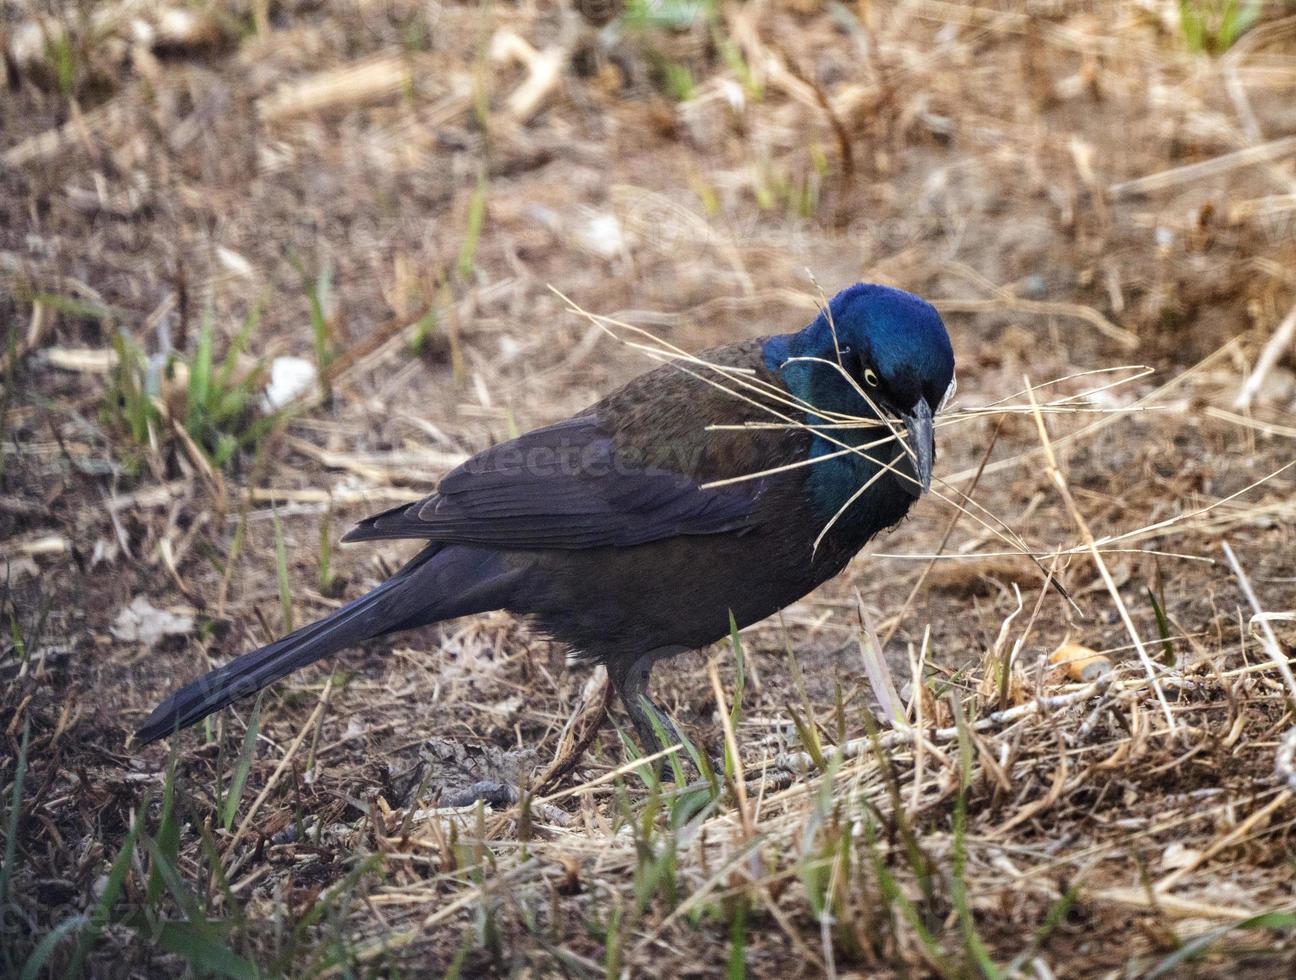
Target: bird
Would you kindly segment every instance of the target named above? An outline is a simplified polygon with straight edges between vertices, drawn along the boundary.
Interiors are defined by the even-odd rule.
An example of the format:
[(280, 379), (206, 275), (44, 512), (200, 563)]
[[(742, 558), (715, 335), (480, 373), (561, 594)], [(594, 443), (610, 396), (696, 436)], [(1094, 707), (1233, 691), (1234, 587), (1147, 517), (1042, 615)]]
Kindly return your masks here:
[(873, 536), (899, 523), (930, 486), (935, 458), (934, 419), (955, 388), (955, 358), (948, 331), (935, 308), (914, 294), (884, 285), (857, 282), (838, 293), (799, 331), (745, 339), (688, 356), (679, 352), (576, 415), (483, 450), (445, 475), (431, 495), (364, 519), (341, 539), (346, 542), (412, 539), (426, 542), (412, 559), (374, 589), (329, 614), (186, 684), (157, 706), (135, 733), (140, 746), (164, 738), (316, 661), (376, 637), (502, 608), (520, 617), (537, 633), (566, 645), (573, 665), (603, 665), (646, 753), (664, 751), (657, 732), (680, 742), (680, 732), (649, 695), (653, 665), (682, 652), (702, 648), (779, 611), (839, 573)]

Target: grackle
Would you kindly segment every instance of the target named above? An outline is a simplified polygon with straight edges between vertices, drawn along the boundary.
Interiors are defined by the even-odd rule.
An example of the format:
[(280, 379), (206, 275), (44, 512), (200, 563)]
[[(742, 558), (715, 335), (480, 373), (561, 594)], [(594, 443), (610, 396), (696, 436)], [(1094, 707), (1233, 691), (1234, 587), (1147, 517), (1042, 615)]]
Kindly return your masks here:
[(648, 675), (657, 661), (726, 637), (731, 613), (740, 628), (771, 615), (838, 573), (871, 537), (898, 522), (930, 484), (934, 452), (933, 417), (953, 388), (954, 358), (947, 331), (934, 307), (912, 294), (879, 285), (857, 284), (836, 295), (815, 320), (799, 332), (746, 340), (671, 361), (631, 381), (581, 414), (484, 450), (448, 474), (431, 496), (363, 520), (343, 541), (415, 539), (429, 542), (391, 578), (333, 613), (183, 686), (155, 709), (136, 734), (142, 744), (159, 739), (325, 656), (372, 638), (478, 612), (506, 609), (526, 618), (534, 629), (569, 646), (574, 661), (604, 665), (645, 749), (659, 751), (652, 715), (663, 731), (678, 735), (671, 721), (647, 696)]

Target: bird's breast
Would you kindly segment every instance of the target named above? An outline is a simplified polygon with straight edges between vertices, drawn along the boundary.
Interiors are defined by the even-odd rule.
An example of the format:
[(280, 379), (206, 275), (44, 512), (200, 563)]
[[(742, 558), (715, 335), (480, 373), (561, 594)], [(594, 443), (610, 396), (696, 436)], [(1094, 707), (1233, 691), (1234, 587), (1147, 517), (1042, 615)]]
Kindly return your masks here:
[[(805, 485), (815, 514), (822, 524), (816, 534), (831, 521), (832, 527), (825, 536), (825, 542), (831, 537), (837, 546), (855, 552), (877, 533), (895, 524), (905, 516), (914, 498), (904, 491), (897, 478), (884, 471), (880, 463), (862, 455), (852, 453), (811, 464)], [(828, 457), (828, 451), (818, 450), (821, 456)]]

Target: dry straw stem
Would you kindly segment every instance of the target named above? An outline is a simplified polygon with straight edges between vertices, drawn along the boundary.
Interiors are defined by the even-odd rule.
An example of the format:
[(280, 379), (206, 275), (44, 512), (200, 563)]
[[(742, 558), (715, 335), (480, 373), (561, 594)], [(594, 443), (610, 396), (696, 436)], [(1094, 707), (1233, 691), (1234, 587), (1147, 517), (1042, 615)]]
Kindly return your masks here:
[[(1221, 546), (1243, 593), (1254, 613), (1251, 623), (1253, 633), (1259, 627), (1262, 648), (1278, 670), (1288, 691), (1290, 708), (1296, 709), (1296, 679), (1293, 675), (1290, 664), (1279, 643), (1270, 622), (1275, 614), (1265, 614), (1250, 581), (1228, 541), (1223, 541)], [(1296, 791), (1296, 774), (1292, 766), (1292, 754), (1296, 741), (1296, 727), (1292, 727), (1284, 736), (1275, 759), (1275, 769), (1291, 791)]]
[(0, 553), (0, 562), (18, 558), (30, 558), (40, 556), (58, 556), (70, 552), (70, 542), (65, 536), (56, 534), (42, 534), (25, 540), (7, 542), (5, 550)]
[(1163, 892), (1168, 890), (1203, 863), (1210, 858), (1243, 839), (1254, 829), (1262, 824), (1270, 816), (1288, 803), (1293, 797), (1293, 792), (1285, 788), (1267, 804), (1254, 812), (1230, 831), (1217, 839), (1208, 847), (1188, 862), (1158, 880), (1155, 886), (1156, 892)]
[(93, 136), (126, 123), (132, 114), (126, 101), (118, 99), (82, 114), (74, 102), (70, 103), (71, 118), (60, 126), (29, 137), (0, 154), (0, 161), (8, 168), (18, 169), (33, 164), (49, 161), (77, 143), (88, 147), (93, 145)]
[[(574, 769), (593, 742), (607, 716), (613, 696), (613, 687), (604, 667), (598, 666), (584, 687), (581, 703), (570, 715), (559, 736), (554, 758), (550, 765), (535, 782), (534, 792), (543, 793)], [(597, 701), (593, 700), (595, 690), (599, 691)]]
[(755, 823), (750, 812), (745, 783), (745, 776), (741, 757), (716, 663), (713, 659), (708, 665), (708, 673), (724, 733), (725, 742), (734, 764), (734, 786), (744, 839), (749, 840), (755, 836)]
[(1089, 899), (1097, 903), (1111, 903), (1126, 907), (1151, 911), (1173, 919), (1236, 921), (1243, 921), (1256, 915), (1257, 909), (1236, 905), (1225, 905), (1158, 893), (1145, 887), (1095, 889), (1086, 893)]
[(1272, 369), (1296, 338), (1296, 306), (1294, 306), (1276, 329), (1263, 349), (1251, 374), (1246, 380), (1233, 403), (1233, 407), (1243, 411), (1249, 409), (1253, 400), (1260, 390)]
[(1269, 422), (1265, 422), (1219, 408), (1215, 406), (1205, 406), (1204, 413), (1209, 417), (1223, 421), (1267, 435), (1296, 439), (1296, 427)]
[[(284, 438), (290, 448), (332, 469), (344, 470), (379, 485), (395, 482), (425, 481), (434, 482), (445, 471), (459, 465), (467, 460), (467, 454), (445, 452), (432, 449), (414, 450), (399, 450), (371, 453), (347, 453), (328, 450), (306, 440), (289, 436)], [(423, 473), (413, 467), (428, 467)]]
[(165, 404), (158, 402), (159, 408), (170, 423), (192, 465), (212, 491), (216, 512), (224, 512), (227, 508), (228, 494), (223, 476), (211, 463), (207, 455), (194, 441), (182, 423), (167, 410)]
[(347, 109), (384, 100), (409, 89), (414, 80), (414, 63), (407, 55), (379, 57), (320, 72), (284, 85), (272, 94), (259, 99), (256, 107), (259, 120), (270, 123), (319, 112)]
[[(1045, 455), (1047, 473), (1057, 489), (1069, 514), (1075, 523), (1132, 640), (1161, 706), (1169, 731), (1178, 733), (1178, 726), (1158, 679), (1155, 666), (1144, 646), (1127, 608), (1100, 552), (1088, 524), (1080, 511), (1058, 466), (1042, 414), (1035, 412), (1036, 424)], [(1028, 378), (1024, 380), (1031, 403), (1035, 405), (1034, 390)]]
[(1218, 176), (1240, 168), (1281, 158), (1290, 154), (1296, 154), (1296, 136), (1286, 136), (1215, 157), (1211, 159), (1168, 169), (1157, 173), (1111, 185), (1107, 191), (1112, 199), (1162, 190), (1192, 181)]
[[(1109, 547), (1118, 543), (1129, 543), (1161, 537), (1172, 532), (1181, 534), (1193, 531), (1210, 531), (1214, 524), (1196, 520), (1221, 508), (1281, 475), (1296, 465), (1294, 459), (1237, 491), (1199, 509), (1131, 530), (1098, 538), (1095, 543), (1102, 554), (1127, 553), (1173, 557), (1178, 559), (1208, 562), (1213, 560), (1200, 556), (1145, 549), (1123, 549)], [(896, 559), (927, 560), (934, 558), (945, 560), (974, 560), (1003, 557), (1016, 557), (1022, 553), (1018, 552), (977, 552), (965, 555), (920, 555), (877, 552), (873, 556)], [(1199, 365), (1139, 401), (1144, 402), (1182, 382), (1185, 376), (1199, 369), (1232, 347), (1230, 342)], [(1090, 552), (1087, 544), (1044, 552), (1030, 552), (1031, 556), (1037, 559), (1060, 557)], [(1247, 513), (1251, 518), (1267, 513), (1283, 513), (1291, 508), (1290, 499), (1284, 499), (1252, 509)], [(1052, 443), (1055, 447), (1110, 423), (1115, 418), (1108, 418)], [(986, 471), (997, 469), (1002, 464), (1014, 465), (1044, 451), (1042, 446), (1034, 450), (986, 467)], [(1207, 414), (1246, 425), (1250, 420), (1208, 407)], [(1218, 524), (1226, 524), (1250, 518), (1226, 514), (1213, 520)], [(975, 471), (964, 471), (944, 482), (952, 482)]]
[[(43, 355), (44, 361), (52, 368), (77, 373), (107, 375), (117, 364), (116, 350), (109, 348), (59, 347), (45, 348)], [(37, 308), (46, 309), (38, 302), (33, 305), (33, 315)]]
[(942, 312), (977, 314), (993, 312), (1012, 312), (1040, 316), (1063, 317), (1079, 319), (1089, 323), (1102, 334), (1118, 343), (1127, 350), (1136, 350), (1140, 342), (1136, 334), (1115, 324), (1092, 307), (1072, 303), (1039, 301), (1010, 297), (989, 299), (953, 300), (940, 299), (933, 301), (933, 305)]
[[(1241, 339), (1234, 337), (1189, 368), (1140, 398), (1120, 412), (1114, 412), (1099, 418), (1077, 430), (1057, 438), (1053, 443), (1055, 449), (1081, 440), (1103, 430), (1121, 420), (1125, 414), (1145, 409), (1164, 398), (1194, 378), (1213, 368), (1239, 350), (1241, 346)], [(1014, 456), (994, 462), (985, 467), (986, 476), (1032, 462), (1042, 456), (1044, 451), (1042, 446), (1036, 446)], [(972, 475), (975, 469), (967, 469), (946, 478), (948, 482), (958, 482)]]
[(261, 791), (250, 806), (247, 813), (224, 849), (226, 854), (231, 854), (250, 826), (252, 821), (295, 755), (307, 736), (313, 731), (317, 722), (327, 707), (332, 689), (332, 674), (331, 671), (325, 682), (315, 709), (300, 730)]

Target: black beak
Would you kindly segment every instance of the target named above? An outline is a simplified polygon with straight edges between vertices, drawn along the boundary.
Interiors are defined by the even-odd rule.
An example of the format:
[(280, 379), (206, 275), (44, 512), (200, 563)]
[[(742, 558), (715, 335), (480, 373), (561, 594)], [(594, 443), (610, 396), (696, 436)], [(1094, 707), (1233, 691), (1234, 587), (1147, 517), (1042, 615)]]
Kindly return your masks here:
[(912, 455), (907, 457), (915, 482), (900, 481), (915, 498), (930, 490), (932, 470), (934, 459), (934, 433), (932, 412), (925, 398), (920, 397), (911, 414), (901, 414), (906, 430), (906, 443)]

